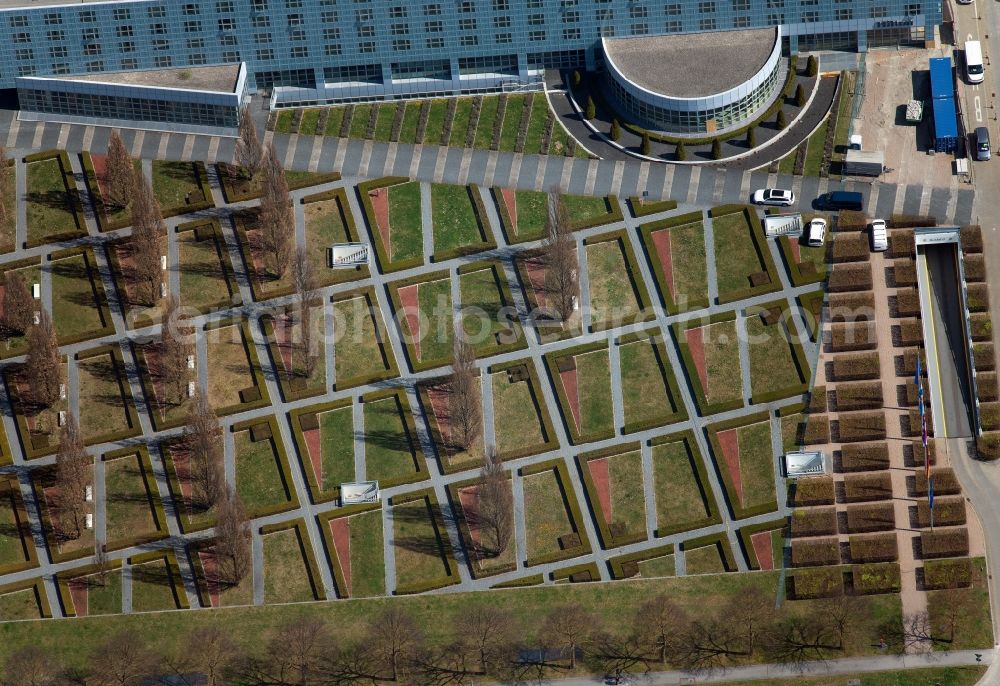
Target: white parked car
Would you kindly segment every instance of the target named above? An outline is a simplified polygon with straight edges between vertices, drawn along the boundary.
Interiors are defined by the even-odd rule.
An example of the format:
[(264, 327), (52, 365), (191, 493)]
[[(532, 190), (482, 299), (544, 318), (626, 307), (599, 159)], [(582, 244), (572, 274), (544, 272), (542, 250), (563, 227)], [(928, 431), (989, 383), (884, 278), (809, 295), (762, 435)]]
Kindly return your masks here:
[(808, 224), (806, 235), (806, 242), (808, 246), (815, 247), (822, 247), (825, 242), (825, 236), (827, 228), (827, 223), (825, 219), (821, 218), (815, 218)]
[(794, 193), (791, 190), (766, 188), (755, 191), (753, 195), (753, 202), (760, 205), (791, 206), (795, 201)]
[(887, 250), (888, 246), (887, 229), (885, 220), (879, 219), (874, 219), (871, 224), (871, 246), (873, 251), (878, 252), (882, 252)]

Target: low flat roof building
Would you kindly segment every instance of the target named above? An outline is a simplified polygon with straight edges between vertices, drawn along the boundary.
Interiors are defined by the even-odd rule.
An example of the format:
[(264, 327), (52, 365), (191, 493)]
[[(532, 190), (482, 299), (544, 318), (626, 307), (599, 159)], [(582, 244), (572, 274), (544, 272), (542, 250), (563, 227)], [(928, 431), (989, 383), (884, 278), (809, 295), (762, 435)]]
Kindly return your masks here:
[(699, 134), (723, 131), (741, 126), (772, 103), (787, 68), (781, 58), (781, 27), (717, 32), (688, 35), (654, 36), (602, 40), (609, 87), (616, 104), (625, 115), (648, 128), (678, 134)]

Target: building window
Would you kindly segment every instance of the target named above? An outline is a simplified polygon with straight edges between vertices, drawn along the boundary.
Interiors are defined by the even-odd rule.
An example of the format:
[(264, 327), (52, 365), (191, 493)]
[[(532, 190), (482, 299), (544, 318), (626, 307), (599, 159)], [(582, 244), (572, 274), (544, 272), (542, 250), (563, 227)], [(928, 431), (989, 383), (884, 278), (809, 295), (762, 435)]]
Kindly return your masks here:
[(123, 54), (134, 53), (136, 50), (135, 41), (124, 41), (119, 44), (119, 52)]
[(309, 55), (308, 46), (300, 45), (291, 47), (290, 54), (293, 59), (300, 59), (307, 58)]
[(408, 35), (409, 31), (408, 24), (402, 23), (398, 23), (390, 25), (390, 35), (398, 36), (403, 35)]
[(242, 61), (241, 53), (238, 51), (224, 51), (222, 54), (222, 58), (223, 62), (229, 63), (233, 63)]
[(665, 15), (670, 16), (679, 16), (681, 13), (681, 6), (678, 4), (667, 4), (664, 8)]
[(44, 21), (45, 25), (58, 25), (62, 24), (62, 15), (58, 13), (46, 13), (44, 16)]
[(24, 27), (28, 27), (28, 17), (25, 15), (15, 15), (10, 17), (9, 23), (12, 28)]
[(852, 8), (836, 8), (835, 15), (835, 19), (842, 21), (853, 19), (853, 12)]
[(375, 36), (375, 29), (373, 25), (365, 25), (358, 28), (358, 35), (361, 37), (370, 38)]
[(507, 11), (510, 9), (510, 5), (509, 0), (493, 0), (493, 10), (497, 12), (503, 11)]
[(121, 69), (126, 70), (133, 70), (138, 69), (138, 60), (135, 58), (125, 58), (121, 60)]
[(121, 25), (116, 27), (116, 36), (119, 38), (125, 38), (132, 37), (134, 34), (132, 25)]
[(563, 29), (563, 40), (579, 40), (581, 37), (581, 30), (576, 27), (571, 28), (567, 28)]
[(259, 15), (253, 17), (252, 22), (252, 26), (255, 28), (266, 28), (271, 26), (269, 15)]
[(330, 56), (338, 56), (342, 55), (342, 47), (340, 43), (332, 43), (324, 46), (324, 55), (329, 57)]
[(321, 13), (321, 21), (325, 23), (336, 23), (338, 20), (338, 12), (334, 10), (329, 10)]
[(443, 21), (438, 20), (431, 21), (425, 22), (425, 32), (430, 33), (438, 33), (443, 31)]
[(540, 26), (545, 24), (545, 14), (533, 14), (528, 16), (528, 24)]
[(714, 18), (706, 18), (699, 20), (699, 30), (704, 31), (711, 31), (716, 29), (716, 22)]
[(512, 44), (512, 34), (507, 32), (502, 33), (496, 33), (494, 36), (494, 40), (496, 44)]
[(435, 50), (444, 48), (444, 39), (440, 37), (433, 37), (426, 40), (426, 44), (428, 49)]
[(254, 42), (259, 45), (266, 44), (270, 44), (272, 41), (272, 37), (270, 33), (259, 33), (254, 35)]
[(85, 67), (87, 72), (95, 73), (104, 71), (105, 67), (103, 61), (99, 60), (97, 61), (93, 61), (86, 63)]
[(438, 16), (442, 14), (442, 10), (441, 5), (437, 4), (424, 5), (424, 16)]
[(193, 3), (187, 3), (183, 5), (183, 15), (199, 15), (199, 8), (197, 4)]
[(197, 33), (202, 31), (202, 24), (200, 20), (191, 20), (184, 22), (184, 32), (189, 33)]
[(166, 39), (154, 39), (152, 42), (152, 46), (154, 51), (165, 51), (169, 49), (169, 41)]
[(187, 44), (187, 48), (190, 50), (200, 50), (205, 48), (205, 42), (204, 38), (196, 38), (194, 39), (188, 39)]
[(478, 46), (478, 35), (464, 35), (460, 37), (459, 43), (461, 47), (466, 47)]
[(577, 10), (568, 11), (564, 14), (563, 21), (565, 23), (575, 23), (579, 22), (580, 18), (580, 12)]
[(630, 31), (632, 35), (644, 35), (648, 33), (648, 25), (644, 23), (635, 23), (630, 26)]
[(389, 13), (390, 18), (406, 18), (407, 14), (406, 8), (401, 6), (395, 6), (390, 8)]
[(494, 28), (510, 28), (512, 24), (510, 16), (505, 15), (494, 17)]
[(131, 14), (129, 8), (117, 8), (113, 10), (113, 19), (116, 21), (126, 21), (131, 18)]
[(699, 13), (704, 14), (715, 13), (716, 9), (714, 0), (702, 0), (699, 4)]
[(811, 23), (819, 21), (819, 15), (818, 11), (813, 10), (803, 11), (801, 16), (803, 22)]
[(645, 6), (640, 5), (636, 6), (632, 6), (630, 9), (630, 17), (634, 19), (641, 18), (646, 18), (648, 15), (648, 10)]
[(304, 29), (293, 29), (289, 31), (289, 40), (294, 41), (302, 41), (306, 40), (306, 33)]
[(870, 13), (870, 18), (883, 18), (888, 16), (888, 8), (884, 6), (876, 6), (871, 8)]
[(742, 16), (738, 16), (734, 18), (734, 28), (750, 28), (750, 17), (744, 15)]
[(750, 0), (732, 0), (732, 9), (735, 11), (750, 11)]
[(147, 9), (147, 13), (150, 18), (164, 18), (166, 15), (165, 6), (152, 6)]
[(216, 12), (221, 14), (222, 13), (234, 13), (234, 4), (232, 0), (223, 0), (216, 3)]
[(218, 21), (218, 30), (221, 32), (226, 32), (235, 30), (235, 20), (232, 18), (220, 18)]
[(528, 33), (528, 40), (536, 42), (545, 40), (546, 34), (544, 30), (533, 30)]
[(273, 49), (269, 48), (262, 49), (258, 49), (256, 52), (256, 59), (262, 61), (269, 61), (274, 59), (274, 54)]
[(474, 11), (474, 3), (470, 0), (462, 0), (459, 4), (459, 12), (464, 13), (470, 13)]
[(162, 55), (154, 58), (154, 66), (158, 68), (167, 68), (172, 66), (172, 58), (168, 55)]
[(100, 44), (93, 43), (89, 43), (84, 46), (83, 51), (83, 55), (100, 55), (102, 51)]
[(907, 4), (904, 9), (904, 13), (909, 16), (915, 16), (921, 14), (921, 4)]
[(341, 38), (341, 29), (334, 27), (332, 28), (328, 27), (323, 30), (323, 36), (324, 40), (337, 40)]
[(26, 32), (15, 33), (13, 38), (13, 42), (18, 43), (28, 43), (32, 42), (31, 34)]
[(164, 35), (167, 33), (166, 24), (160, 23), (150, 25), (150, 33), (153, 35)]
[(463, 31), (472, 31), (476, 29), (476, 18), (461, 18), (459, 21), (459, 29)]
[(67, 47), (63, 46), (54, 46), (49, 48), (49, 52), (50, 58), (55, 59), (68, 58), (68, 51)]
[(193, 53), (188, 57), (188, 62), (192, 65), (203, 65), (207, 63), (207, 59), (205, 53)]
[(18, 61), (26, 61), (35, 59), (34, 58), (33, 48), (20, 48), (15, 51), (15, 56)]
[(366, 54), (375, 52), (375, 41), (362, 41), (364, 42), (359, 42), (358, 47), (360, 53), (364, 53)]
[(300, 26), (304, 24), (304, 14), (292, 14), (287, 16), (287, 25), (290, 27), (296, 26)]

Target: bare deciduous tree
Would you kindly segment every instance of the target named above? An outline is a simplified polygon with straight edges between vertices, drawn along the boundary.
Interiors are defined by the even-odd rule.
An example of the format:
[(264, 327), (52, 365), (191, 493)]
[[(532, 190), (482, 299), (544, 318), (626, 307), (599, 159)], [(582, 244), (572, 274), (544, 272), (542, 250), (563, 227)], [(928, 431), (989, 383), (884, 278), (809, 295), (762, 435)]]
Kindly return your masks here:
[(22, 335), (27, 332), (32, 323), (33, 315), (33, 298), (22, 275), (16, 271), (9, 271), (4, 274), (3, 313), (3, 325), (8, 335)]
[(53, 324), (48, 310), (40, 309), (39, 321), (28, 330), (27, 341), (26, 368), (32, 403), (44, 407), (51, 407), (60, 397), (60, 386), (64, 383), (62, 361)]
[(732, 663), (746, 656), (743, 631), (731, 624), (726, 618), (708, 618), (703, 620), (689, 622), (678, 635), (672, 651), (672, 660), (681, 668), (694, 671), (705, 671), (709, 672), (727, 667)]
[(225, 485), (223, 459), (223, 434), (217, 417), (203, 391), (198, 387), (192, 402), (187, 421), (185, 436), (189, 455), (189, 471), (192, 484), (195, 505), (204, 509), (209, 509), (225, 495)]
[(491, 446), (485, 453), (477, 490), (478, 499), (476, 517), (480, 535), (480, 553), (494, 557), (501, 555), (507, 550), (512, 536), (514, 518), (512, 489), (508, 474)]
[(970, 590), (961, 589), (949, 589), (938, 591), (936, 600), (939, 610), (936, 614), (936, 624), (940, 633), (934, 634), (934, 640), (941, 643), (951, 643), (955, 640), (958, 629), (964, 619), (975, 610), (975, 604)]
[(179, 301), (171, 294), (166, 300), (162, 319), (163, 323), (161, 334), (159, 363), (161, 380), (167, 396), (166, 401), (171, 404), (179, 405), (187, 395), (188, 364), (187, 360), (192, 351), (187, 339), (188, 328), (180, 324)]
[(263, 150), (260, 143), (255, 125), (249, 107), (243, 107), (240, 112), (239, 137), (236, 147), (236, 162), (247, 179), (254, 177), (260, 169), (263, 155)]
[(464, 638), (475, 653), (482, 673), (489, 673), (492, 666), (509, 653), (510, 647), (513, 642), (515, 626), (512, 614), (509, 610), (491, 605), (482, 605), (473, 608), (463, 614), (458, 627), (458, 635)]
[(136, 184), (133, 160), (125, 146), (117, 130), (112, 130), (108, 144), (106, 164), (106, 185), (108, 192), (107, 203), (114, 208), (125, 208), (133, 198), (136, 188)]
[(83, 440), (76, 418), (71, 414), (67, 414), (65, 423), (61, 431), (59, 448), (55, 460), (55, 480), (58, 494), (59, 520), (60, 535), (70, 538), (77, 538), (81, 533), (81, 520), (85, 507), (85, 491), (92, 478), (91, 459), (86, 452)]
[(753, 654), (764, 627), (774, 620), (774, 601), (758, 589), (749, 589), (737, 596), (732, 597), (722, 610), (722, 614), (733, 629), (741, 634), (744, 654), (749, 655)]
[(474, 660), (469, 657), (468, 643), (460, 637), (441, 645), (422, 646), (414, 654), (412, 658), (413, 673), (408, 680), (418, 686), (465, 686), (470, 684), (477, 673)]
[(542, 632), (550, 637), (562, 648), (567, 652), (569, 660), (569, 667), (572, 671), (577, 666), (577, 654), (596, 631), (597, 619), (591, 612), (577, 605), (565, 605), (554, 608), (543, 621)]
[(249, 519), (240, 497), (230, 488), (223, 491), (216, 503), (215, 550), (219, 578), (221, 582), (231, 585), (237, 585), (249, 573), (251, 561)]
[(315, 370), (317, 362), (317, 355), (313, 349), (314, 333), (314, 327), (313, 318), (317, 287), (317, 282), (313, 265), (304, 246), (300, 246), (296, 249), (292, 264), (291, 279), (300, 310), (300, 345), (303, 357), (303, 369), (306, 380), (311, 378)]
[(113, 636), (95, 649), (91, 657), (93, 684), (97, 686), (138, 686), (151, 676), (155, 666), (155, 657), (142, 640), (136, 633), (123, 631)]
[(378, 681), (378, 672), (377, 657), (369, 642), (364, 641), (352, 644), (337, 643), (327, 648), (320, 662), (318, 677), (321, 683), (331, 686), (359, 686), (363, 684), (374, 686)]
[(132, 221), (132, 233), (129, 244), (135, 278), (140, 288), (139, 296), (146, 305), (153, 306), (160, 297), (160, 284), (162, 279), (160, 239), (165, 230), (160, 208), (148, 180), (141, 170), (136, 170), (134, 177), (134, 196), (131, 215)]
[(482, 421), (481, 395), (478, 382), (479, 372), (475, 365), (475, 352), (470, 344), (464, 341), (460, 331), (455, 338), (453, 357), (452, 372), (449, 382), (449, 424), (454, 442), (463, 450), (468, 450), (481, 435)]
[(660, 664), (666, 664), (676, 634), (687, 624), (687, 616), (682, 609), (665, 595), (661, 594), (647, 599), (636, 613), (635, 625), (645, 632), (647, 643), (657, 651)]
[(261, 186), (262, 190), (258, 218), (258, 224), (261, 246), (265, 254), (268, 269), (275, 278), (281, 278), (287, 269), (294, 231), (294, 217), (284, 170), (273, 146), (269, 144), (262, 165), (263, 177)]
[(391, 606), (372, 619), (370, 626), (368, 640), (383, 666), (389, 670), (389, 678), (394, 681), (398, 681), (404, 668), (412, 658), (421, 641), (421, 632), (417, 623), (409, 613), (397, 606)]
[(622, 634), (610, 632), (597, 632), (592, 641), (592, 652), (602, 670), (606, 674), (620, 677), (626, 674), (631, 674), (649, 671), (647, 645), (638, 632), (633, 632)]
[(110, 562), (107, 557), (106, 546), (102, 540), (95, 540), (95, 547), (94, 565), (98, 584), (102, 587), (107, 586), (108, 575), (110, 571)]
[(227, 633), (215, 626), (209, 626), (192, 631), (179, 649), (168, 655), (160, 656), (161, 673), (159, 680), (164, 686), (225, 686), (231, 682), (231, 676), (240, 652)]
[(548, 238), (543, 248), (545, 268), (545, 287), (562, 322), (568, 320), (572, 314), (579, 295), (578, 257), (576, 243), (564, 204), (558, 195), (550, 194), (549, 200), (547, 226)]
[(5, 686), (54, 686), (58, 683), (59, 669), (52, 657), (51, 651), (46, 651), (39, 647), (31, 645), (17, 650), (7, 658), (1, 683)]
[(826, 660), (842, 648), (835, 624), (828, 615), (818, 612), (806, 615), (788, 618), (781, 622), (770, 631), (766, 643), (766, 653), (772, 661), (796, 665), (807, 662)]

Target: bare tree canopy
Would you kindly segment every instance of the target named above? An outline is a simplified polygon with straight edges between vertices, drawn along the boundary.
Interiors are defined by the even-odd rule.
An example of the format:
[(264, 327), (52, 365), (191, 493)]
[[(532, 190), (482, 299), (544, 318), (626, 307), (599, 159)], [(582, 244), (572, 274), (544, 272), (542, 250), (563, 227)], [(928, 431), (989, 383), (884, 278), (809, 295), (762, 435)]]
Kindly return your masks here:
[(489, 673), (493, 665), (499, 662), (509, 653), (514, 640), (515, 625), (512, 614), (509, 610), (491, 605), (480, 605), (463, 614), (457, 634), (465, 639), (474, 652), (482, 673)]
[(257, 131), (249, 107), (244, 106), (240, 112), (239, 136), (236, 147), (236, 163), (247, 178), (253, 178), (260, 169), (264, 153), (258, 137)]
[(318, 355), (314, 349), (314, 325), (313, 318), (318, 286), (314, 268), (305, 246), (297, 246), (292, 264), (291, 278), (300, 312), (299, 318), (300, 324), (300, 346), (304, 361), (303, 370), (305, 378), (310, 379), (315, 371)]
[(578, 257), (576, 243), (565, 207), (559, 195), (552, 193), (549, 197), (547, 227), (548, 237), (543, 249), (545, 268), (545, 285), (558, 316), (563, 321), (568, 320), (574, 311), (579, 295)]
[(643, 631), (649, 644), (656, 649), (660, 663), (666, 663), (676, 635), (680, 632), (688, 622), (687, 616), (679, 606), (665, 595), (659, 594), (648, 599), (636, 612), (635, 625)]
[(25, 363), (32, 403), (44, 407), (51, 407), (60, 397), (60, 387), (64, 382), (62, 361), (53, 324), (48, 311), (42, 308), (39, 314), (39, 321), (29, 329), (27, 339), (27, 353)]
[(197, 386), (188, 417), (185, 435), (189, 456), (194, 503), (198, 508), (209, 509), (225, 494), (223, 443), (223, 433), (217, 417), (201, 388)]
[(148, 180), (140, 169), (135, 171), (135, 190), (132, 208), (132, 234), (129, 243), (135, 278), (141, 289), (139, 296), (145, 304), (151, 306), (156, 303), (160, 296), (160, 285), (162, 278), (160, 238), (165, 232), (161, 210)]
[(477, 501), (476, 520), (480, 533), (479, 552), (484, 555), (495, 557), (503, 554), (509, 546), (512, 537), (514, 517), (512, 487), (506, 471), (494, 448), (490, 447), (486, 450), (477, 488)]
[(3, 310), (3, 327), (9, 335), (22, 335), (27, 332), (32, 323), (33, 317), (33, 298), (21, 273), (17, 271), (9, 271), (4, 274)]
[(452, 371), (449, 383), (449, 425), (451, 429), (452, 439), (462, 450), (469, 450), (481, 436), (482, 426), (482, 405), (481, 394), (478, 382), (480, 372), (475, 366), (475, 350), (465, 340), (459, 331), (455, 338)]
[(164, 307), (159, 356), (160, 376), (167, 395), (166, 402), (178, 406), (184, 399), (187, 393), (188, 365), (188, 357), (193, 353), (187, 339), (189, 328), (181, 324), (180, 305), (176, 297), (169, 295)]
[(261, 188), (262, 192), (258, 216), (258, 224), (261, 246), (264, 252), (268, 269), (275, 278), (281, 278), (287, 269), (294, 235), (294, 217), (288, 188), (283, 167), (272, 144), (269, 144), (262, 163), (263, 178)]
[(2, 686), (54, 686), (58, 683), (59, 671), (50, 653), (36, 646), (27, 646), (14, 652), (7, 658), (2, 680)]
[(106, 163), (106, 187), (108, 192), (107, 203), (116, 208), (124, 208), (132, 201), (136, 186), (133, 160), (116, 129), (112, 131), (109, 138)]
[(220, 582), (236, 586), (250, 571), (251, 561), (249, 519), (241, 499), (232, 489), (224, 489), (216, 502), (215, 551)]
[(68, 413), (60, 435), (60, 441), (55, 460), (55, 476), (58, 495), (59, 520), (60, 535), (73, 538), (79, 537), (82, 531), (81, 522), (85, 507), (85, 489), (92, 479), (92, 460), (86, 451), (81, 433), (75, 416)]
[(570, 670), (575, 669), (577, 662), (577, 655), (590, 638), (598, 631), (598, 620), (596, 616), (581, 606), (575, 605), (563, 605), (555, 608), (547, 615), (542, 626), (542, 633), (548, 636), (568, 654)]
[(369, 641), (384, 668), (389, 669), (389, 678), (395, 681), (399, 679), (403, 669), (412, 658), (421, 640), (421, 632), (417, 623), (407, 611), (396, 605), (392, 605), (371, 619)]
[(164, 686), (225, 686), (233, 682), (234, 670), (241, 653), (226, 631), (215, 626), (206, 626), (192, 631), (180, 647), (171, 653), (160, 657), (159, 680)]
[(92, 671), (92, 683), (98, 686), (139, 686), (153, 673), (155, 666), (155, 657), (139, 636), (134, 633), (124, 631), (111, 637), (94, 651), (90, 660)]

